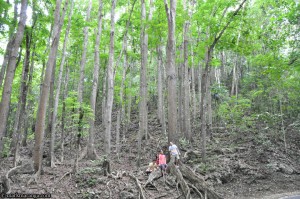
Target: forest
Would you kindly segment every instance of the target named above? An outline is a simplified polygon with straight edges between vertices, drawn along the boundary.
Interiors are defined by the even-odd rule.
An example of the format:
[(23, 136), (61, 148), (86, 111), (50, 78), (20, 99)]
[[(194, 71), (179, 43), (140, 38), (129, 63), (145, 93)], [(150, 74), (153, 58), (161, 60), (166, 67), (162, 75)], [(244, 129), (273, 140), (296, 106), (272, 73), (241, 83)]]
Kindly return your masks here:
[[(19, 198), (20, 194), (28, 198), (94, 198), (189, 199), (193, 198), (206, 199), (251, 199), (258, 198), (272, 199), (300, 195), (300, 0), (44, 0), (0, 0), (0, 198)], [(147, 174), (151, 164), (162, 154), (168, 162), (164, 170), (160, 162)], [(178, 149), (174, 157), (173, 145)]]

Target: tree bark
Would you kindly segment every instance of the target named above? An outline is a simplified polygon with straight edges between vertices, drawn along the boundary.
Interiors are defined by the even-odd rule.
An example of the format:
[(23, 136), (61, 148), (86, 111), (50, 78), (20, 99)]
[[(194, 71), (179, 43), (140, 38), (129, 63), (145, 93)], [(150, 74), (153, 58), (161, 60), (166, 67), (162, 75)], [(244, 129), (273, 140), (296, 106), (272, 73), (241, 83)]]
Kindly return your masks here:
[(17, 31), (14, 38), (12, 42), (12, 47), (10, 56), (8, 60), (8, 63), (6, 71), (5, 80), (2, 93), (2, 99), (0, 105), (0, 153), (2, 153), (4, 145), (4, 139), (7, 122), (9, 110), (12, 87), (12, 84), (15, 72), (18, 54), (18, 50), (21, 44), (23, 38), (26, 20), (27, 16), (26, 17), (27, 4), (27, 0), (22, 0), (21, 3), (21, 9), (20, 18)]
[[(140, 91), (139, 112), (139, 125), (138, 146), (138, 159), (137, 163), (138, 167), (140, 166), (141, 148), (141, 142), (143, 135), (147, 140), (148, 138), (148, 120), (147, 99), (147, 75), (148, 47), (148, 35), (146, 31), (147, 27), (145, 22), (146, 20), (146, 9), (145, 0), (141, 0), (141, 53), (141, 59), (140, 80)], [(152, 0), (149, 3), (152, 4)]]
[[(24, 131), (22, 139), (22, 146), (26, 146), (27, 144), (27, 140), (28, 128), (30, 121), (29, 123), (29, 118), (28, 118), (30, 114), (28, 113), (32, 110), (31, 109), (33, 103), (30, 102), (33, 100), (27, 101), (27, 98), (25, 103), (26, 105), (26, 106), (24, 110), (24, 115), (21, 116), (21, 125), (20, 130), (23, 125), (24, 127)], [(28, 81), (27, 85), (28, 89), (27, 93), (31, 94), (32, 89), (31, 85), (32, 85), (33, 72), (34, 68), (34, 62), (35, 52), (36, 44), (33, 45), (33, 50), (31, 54), (31, 63), (29, 75)]]
[(31, 39), (28, 31), (27, 30), (26, 37), (26, 50), (24, 64), (22, 74), (22, 82), (20, 87), (19, 100), (18, 106), (15, 119), (13, 134), (11, 145), (11, 150), (14, 155), (14, 165), (16, 168), (19, 158), (19, 148), (20, 144), (19, 141), (21, 138), (21, 134), (20, 129), (22, 121), (21, 117), (22, 118), (24, 114), (26, 102), (28, 87), (28, 77), (30, 61), (30, 53)]
[(89, 140), (88, 139), (87, 154), (87, 158), (90, 159), (96, 159), (97, 155), (95, 150), (94, 141), (95, 137), (94, 126), (95, 119), (94, 121), (96, 110), (96, 99), (98, 87), (99, 70), (100, 64), (100, 57), (99, 50), (100, 42), (100, 38), (102, 31), (102, 9), (103, 5), (102, 4), (102, 0), (99, 0), (98, 19), (98, 24), (96, 32), (95, 50), (94, 55), (94, 69), (93, 78), (92, 91), (90, 99), (91, 109), (93, 113), (94, 117), (90, 119)]
[(56, 58), (59, 41), (60, 35), (60, 22), (59, 24), (60, 18), (60, 14), (61, 0), (57, 0), (56, 3), (53, 32), (52, 37), (52, 42), (49, 56), (48, 58), (44, 81), (42, 86), (42, 90), (39, 101), (39, 105), (36, 118), (35, 133), (35, 140), (33, 156), (34, 166), (35, 171), (37, 177), (39, 177), (42, 169), (42, 160), (43, 148), (43, 144), (45, 125), (46, 109), (49, 97), (50, 84), (51, 80), (52, 71), (55, 65)]
[(168, 32), (167, 53), (167, 58), (166, 65), (167, 73), (168, 95), (168, 141), (172, 141), (176, 142), (178, 138), (177, 133), (177, 98), (176, 87), (177, 87), (176, 83), (177, 81), (175, 65), (175, 27), (176, 5), (177, 0), (170, 1), (170, 11), (167, 4), (167, 0), (164, 0), (166, 12), (168, 20)]
[(68, 91), (69, 75), (69, 71), (70, 71), (68, 66), (66, 66), (66, 71), (64, 83), (64, 92), (62, 101), (63, 101), (62, 113), (61, 124), (61, 148), (60, 161), (63, 162), (64, 160), (64, 146), (65, 130), (65, 126), (66, 108), (66, 104), (65, 100), (67, 99), (68, 95)]
[(106, 118), (105, 112), (106, 106), (107, 90), (107, 67), (104, 71), (102, 86), (102, 111), (101, 120), (104, 125), (105, 122), (105, 116)]
[(188, 46), (189, 40), (188, 35), (189, 27), (189, 23), (187, 20), (184, 25), (184, 42), (183, 47), (184, 51), (183, 74), (184, 83), (183, 88), (184, 88), (183, 91), (184, 95), (183, 99), (184, 123), (184, 134), (185, 138), (189, 141), (191, 141), (192, 137), (191, 136), (191, 131), (190, 112), (190, 86), (189, 79), (188, 60)]
[(158, 71), (157, 82), (158, 100), (158, 115), (159, 121), (162, 127), (162, 134), (165, 135), (166, 135), (166, 126), (165, 117), (164, 92), (164, 72), (162, 54), (162, 46), (158, 45), (156, 51), (157, 49), (158, 67), (157, 73)]
[[(80, 76), (78, 84), (78, 93), (79, 111), (78, 130), (77, 136), (76, 149), (75, 148), (76, 152), (75, 162), (74, 166), (73, 171), (75, 174), (77, 172), (78, 164), (79, 152), (79, 148), (81, 137), (82, 126), (83, 126), (82, 122), (84, 115), (83, 109), (82, 106), (83, 100), (84, 80), (84, 73), (86, 62), (86, 58), (88, 42), (88, 30), (89, 28), (87, 24), (84, 28), (84, 35), (83, 48), (80, 66)], [(90, 20), (90, 16), (92, 5), (92, 0), (89, 0), (88, 6), (86, 14), (86, 22), (88, 23)]]
[(116, 0), (112, 0), (111, 13), (111, 20), (110, 39), (109, 58), (107, 70), (107, 82), (108, 80), (107, 89), (107, 96), (105, 110), (105, 138), (104, 145), (105, 153), (108, 157), (108, 160), (110, 160), (111, 146), (111, 118), (114, 93), (114, 76), (113, 72), (114, 62), (114, 44), (115, 24), (115, 14)]
[[(2, 84), (3, 84), (4, 77), (8, 63), (11, 53), (13, 49), (13, 43), (15, 27), (17, 23), (17, 18), (18, 14), (17, 10), (18, 6), (18, 1), (16, 0), (14, 2), (14, 14), (12, 22), (10, 26), (9, 27), (9, 34), (8, 43), (6, 47), (6, 48), (2, 65), (0, 73), (0, 88), (2, 88)], [(7, 16), (7, 11), (5, 11), (5, 15)]]
[[(52, 117), (51, 129), (51, 133), (50, 152), (50, 165), (51, 167), (55, 167), (55, 158), (54, 147), (55, 143), (56, 125), (57, 114), (59, 101), (60, 92), (61, 88), (62, 78), (64, 67), (66, 56), (66, 51), (68, 40), (69, 33), (71, 25), (71, 20), (73, 9), (73, 1), (71, 1), (70, 13), (69, 14), (68, 19), (68, 23), (66, 31), (63, 45), (61, 61), (60, 65), (58, 78), (57, 83), (57, 87), (54, 102)], [(64, 20), (65, 11), (67, 10), (67, 9), (66, 5), (65, 8), (60, 20), (60, 26), (61, 28)]]

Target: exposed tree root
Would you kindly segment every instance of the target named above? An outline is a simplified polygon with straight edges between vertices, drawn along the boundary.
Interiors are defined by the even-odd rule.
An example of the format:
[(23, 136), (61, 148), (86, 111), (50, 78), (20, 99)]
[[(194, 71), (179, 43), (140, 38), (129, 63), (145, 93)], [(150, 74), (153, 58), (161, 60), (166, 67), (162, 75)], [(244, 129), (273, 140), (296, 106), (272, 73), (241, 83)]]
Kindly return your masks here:
[(188, 182), (188, 186), (192, 188), (197, 194), (200, 198), (200, 199), (204, 199), (203, 194), (193, 185), (189, 183)]
[(190, 199), (191, 197), (190, 193), (190, 189), (188, 185), (184, 179), (182, 174), (181, 173), (179, 169), (178, 170), (172, 162), (169, 166), (170, 168), (171, 173), (176, 176), (177, 179), (179, 183), (184, 195), (186, 199)]
[(157, 199), (162, 198), (168, 195), (169, 194), (163, 194), (154, 198)]
[(207, 193), (207, 195), (208, 199), (221, 199), (222, 197), (218, 195), (215, 191), (207, 187), (203, 178), (195, 173), (188, 167), (181, 163), (179, 168), (183, 176), (191, 182), (197, 189), (203, 193)]
[(11, 191), (10, 180), (11, 177), (18, 174), (30, 174), (34, 173), (34, 170), (32, 161), (30, 161), (23, 164), (21, 165), (13, 168), (8, 171), (5, 176), (2, 176), (1, 179), (2, 183), (1, 181), (0, 187), (1, 187), (1, 185), (3, 190), (0, 190), (1, 192), (5, 193), (9, 193)]
[(59, 183), (65, 176), (73, 174), (72, 173), (72, 171), (69, 171), (65, 173), (56, 183)]
[(73, 198), (68, 191), (68, 190), (64, 185), (65, 192), (66, 190), (67, 195), (70, 199), (74, 199)]
[(146, 182), (144, 186), (145, 187), (150, 184), (153, 185), (153, 181), (159, 179), (161, 177), (161, 173), (159, 169), (158, 169), (154, 171), (150, 173), (150, 174), (147, 181)]
[(145, 193), (144, 189), (141, 185), (138, 179), (134, 176), (130, 174), (128, 175), (134, 180), (135, 180), (136, 185), (138, 186), (139, 192), (141, 197), (139, 198), (143, 199), (147, 199)]
[(92, 153), (89, 154), (87, 148), (87, 146), (86, 146), (81, 153), (78, 160), (80, 161), (81, 160), (85, 158), (90, 159), (88, 160), (93, 160), (100, 159), (100, 158), (96, 152), (96, 149), (93, 150)]

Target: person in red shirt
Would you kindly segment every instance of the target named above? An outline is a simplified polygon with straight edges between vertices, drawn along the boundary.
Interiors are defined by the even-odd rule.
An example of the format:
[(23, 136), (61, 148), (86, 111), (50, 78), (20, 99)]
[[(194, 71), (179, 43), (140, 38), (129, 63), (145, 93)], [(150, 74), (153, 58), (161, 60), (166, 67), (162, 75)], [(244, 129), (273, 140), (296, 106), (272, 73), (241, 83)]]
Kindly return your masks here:
[(158, 157), (158, 163), (159, 167), (161, 170), (161, 175), (163, 176), (167, 166), (166, 161), (166, 156), (164, 155), (162, 150), (161, 150)]

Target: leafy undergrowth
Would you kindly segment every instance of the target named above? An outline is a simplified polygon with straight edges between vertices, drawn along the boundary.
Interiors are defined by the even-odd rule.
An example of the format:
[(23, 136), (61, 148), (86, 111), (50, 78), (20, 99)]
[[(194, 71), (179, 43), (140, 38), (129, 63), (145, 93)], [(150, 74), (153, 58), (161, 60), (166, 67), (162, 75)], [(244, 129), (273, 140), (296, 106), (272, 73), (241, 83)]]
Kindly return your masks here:
[[(181, 138), (179, 145), (183, 154), (187, 152), (182, 161), (204, 177), (208, 185), (225, 198), (263, 198), (271, 194), (299, 191), (300, 183), (300, 132), (290, 128), (287, 132), (287, 151), (285, 151), (284, 143), (280, 134), (269, 131), (256, 133), (251, 132), (237, 133), (230, 133), (225, 130), (214, 131), (212, 139), (208, 143), (207, 160), (204, 164), (200, 156), (200, 140), (196, 139), (201, 135), (195, 136), (194, 143), (189, 143)], [(27, 184), (32, 175), (28, 174), (16, 175), (12, 177), (12, 192), (25, 193), (51, 193), (53, 198), (119, 198), (126, 199), (139, 197), (139, 191), (134, 179), (130, 176), (136, 177), (143, 187), (148, 178), (143, 172), (148, 163), (153, 159), (158, 148), (167, 145), (166, 135), (162, 134), (160, 126), (155, 117), (149, 117), (149, 140), (143, 140), (142, 155), (142, 171), (136, 167), (138, 122), (134, 118), (122, 142), (121, 153), (118, 160), (113, 144), (111, 169), (113, 175), (103, 176), (102, 159), (92, 161), (84, 159), (79, 162), (79, 170), (76, 175), (70, 173), (74, 163), (74, 145), (67, 141), (65, 161), (54, 168), (44, 166), (44, 172), (40, 179), (38, 184), (33, 183)], [(145, 188), (147, 198), (163, 198), (167, 199), (178, 198), (183, 198), (181, 191), (176, 185), (175, 178), (169, 174), (165, 179), (170, 183), (166, 184), (164, 178), (160, 178), (154, 181), (153, 185)], [(99, 124), (96, 128), (97, 134), (96, 144), (98, 154), (102, 158), (102, 137), (103, 127)], [(4, 175), (12, 166), (12, 156), (1, 161), (0, 174)], [(25, 160), (30, 158), (30, 147), (22, 149), (22, 155)], [(60, 148), (57, 152), (59, 155)]]

